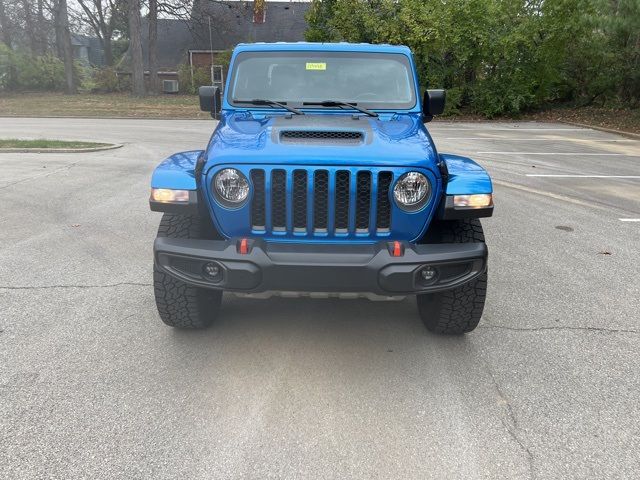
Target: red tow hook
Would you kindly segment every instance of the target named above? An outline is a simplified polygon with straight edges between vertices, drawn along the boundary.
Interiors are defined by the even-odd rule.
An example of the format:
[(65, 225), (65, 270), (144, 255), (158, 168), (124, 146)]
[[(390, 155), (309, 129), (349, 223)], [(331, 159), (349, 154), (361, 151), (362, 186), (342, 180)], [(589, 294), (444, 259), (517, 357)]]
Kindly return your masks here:
[(403, 256), (404, 252), (404, 250), (402, 244), (398, 241), (394, 241), (390, 246), (390, 252), (391, 256), (395, 257), (399, 257)]
[(244, 238), (239, 241), (238, 248), (238, 253), (244, 255), (249, 253), (249, 249), (248, 240), (247, 238)]

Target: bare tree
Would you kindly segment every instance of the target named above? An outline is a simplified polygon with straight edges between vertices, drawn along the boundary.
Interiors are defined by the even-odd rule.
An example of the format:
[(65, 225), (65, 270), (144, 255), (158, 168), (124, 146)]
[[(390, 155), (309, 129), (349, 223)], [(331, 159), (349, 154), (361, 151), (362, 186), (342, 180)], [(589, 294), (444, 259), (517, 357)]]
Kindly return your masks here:
[(24, 19), (25, 31), (27, 38), (29, 42), (29, 47), (32, 54), (38, 54), (37, 41), (33, 21), (33, 14), (32, 5), (29, 0), (22, 0), (21, 4), (22, 8), (22, 14)]
[(148, 53), (150, 80), (150, 89), (155, 95), (158, 91), (158, 49), (157, 45), (158, 35), (158, 4), (157, 0), (149, 0), (148, 29), (149, 38)]
[(142, 49), (140, 0), (128, 0), (128, 6), (129, 34), (130, 40), (129, 49), (131, 57), (132, 81), (132, 94), (138, 96), (145, 96), (144, 73), (143, 54)]
[(189, 20), (192, 13), (195, 1), (193, 0), (180, 1), (172, 0), (157, 0), (158, 11), (164, 13), (170, 17), (185, 20)]
[(0, 0), (0, 40), (11, 49), (12, 43), (12, 38), (11, 34), (12, 30), (9, 19), (7, 11), (4, 4), (4, 0)]
[(75, 82), (73, 53), (69, 25), (67, 0), (53, 0), (52, 6), (54, 15), (56, 36), (56, 42), (58, 49), (64, 63), (66, 86), (65, 91), (69, 94), (73, 94), (77, 93), (77, 87)]
[(36, 26), (37, 53), (40, 55), (44, 55), (48, 49), (47, 30), (47, 22), (45, 18), (45, 0), (37, 0)]
[(126, 5), (126, 0), (75, 0), (80, 7), (80, 11), (74, 10), (73, 14), (76, 19), (89, 25), (99, 40), (104, 53), (105, 61), (106, 65), (113, 65), (112, 41), (113, 35), (119, 20), (123, 16)]

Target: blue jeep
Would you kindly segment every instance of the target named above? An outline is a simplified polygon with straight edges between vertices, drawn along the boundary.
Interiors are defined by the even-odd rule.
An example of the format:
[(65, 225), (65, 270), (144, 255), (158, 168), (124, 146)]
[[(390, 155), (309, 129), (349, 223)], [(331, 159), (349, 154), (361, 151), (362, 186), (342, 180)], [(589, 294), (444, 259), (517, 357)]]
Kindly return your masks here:
[(160, 318), (168, 325), (181, 328), (207, 328), (218, 314), (223, 290), (256, 298), (270, 295), (388, 299), (417, 295), (418, 312), (429, 331), (458, 334), (474, 330), (482, 315), (487, 285), (487, 250), (479, 218), (493, 215), (492, 182), (484, 169), (468, 158), (438, 153), (425, 124), (444, 110), (444, 90), (427, 90), (422, 99), (411, 51), (403, 46), (357, 44), (265, 43), (238, 45), (233, 52), (224, 94), (218, 87), (200, 87), (200, 108), (220, 120), (205, 150), (176, 153), (158, 166), (152, 176), (151, 210), (164, 212), (154, 246), (154, 291)]

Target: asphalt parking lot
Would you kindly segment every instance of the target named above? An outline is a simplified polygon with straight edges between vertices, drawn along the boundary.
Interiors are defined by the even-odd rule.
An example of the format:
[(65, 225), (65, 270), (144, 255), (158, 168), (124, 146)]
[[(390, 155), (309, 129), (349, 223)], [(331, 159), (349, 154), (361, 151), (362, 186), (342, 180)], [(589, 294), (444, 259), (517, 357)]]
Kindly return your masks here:
[(162, 325), (155, 309), (151, 284), (151, 249), (160, 214), (148, 212), (149, 175), (158, 162), (172, 152), (203, 147), (211, 132), (211, 121), (40, 119), (1, 118), (0, 133), (7, 137), (40, 137), (125, 143), (119, 150), (77, 154), (0, 154), (0, 478), (305, 478), (316, 479), (635, 478), (640, 465), (640, 141), (562, 124), (522, 123), (432, 123), (430, 129), (440, 151), (472, 156), (487, 168), (495, 180), (496, 214), (484, 222), (491, 257), (488, 302), (479, 329), (464, 337), (446, 338), (427, 333), (419, 320), (414, 299), (384, 303), (363, 300), (243, 299), (225, 295), (222, 318), (208, 331), (180, 333)]

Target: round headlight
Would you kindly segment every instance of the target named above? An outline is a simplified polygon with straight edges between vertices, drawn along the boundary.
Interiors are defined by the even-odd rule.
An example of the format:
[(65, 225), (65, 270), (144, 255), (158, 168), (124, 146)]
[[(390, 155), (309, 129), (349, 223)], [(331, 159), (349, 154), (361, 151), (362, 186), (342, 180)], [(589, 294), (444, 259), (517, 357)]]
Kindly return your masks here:
[(422, 174), (418, 172), (408, 172), (400, 177), (395, 186), (393, 191), (395, 200), (399, 207), (406, 211), (416, 211), (422, 208), (428, 202), (430, 191), (430, 184), (427, 178)]
[(237, 170), (232, 168), (228, 168), (220, 171), (216, 174), (213, 181), (215, 192), (222, 203), (229, 206), (237, 206), (248, 198), (249, 190), (249, 184), (245, 176)]

